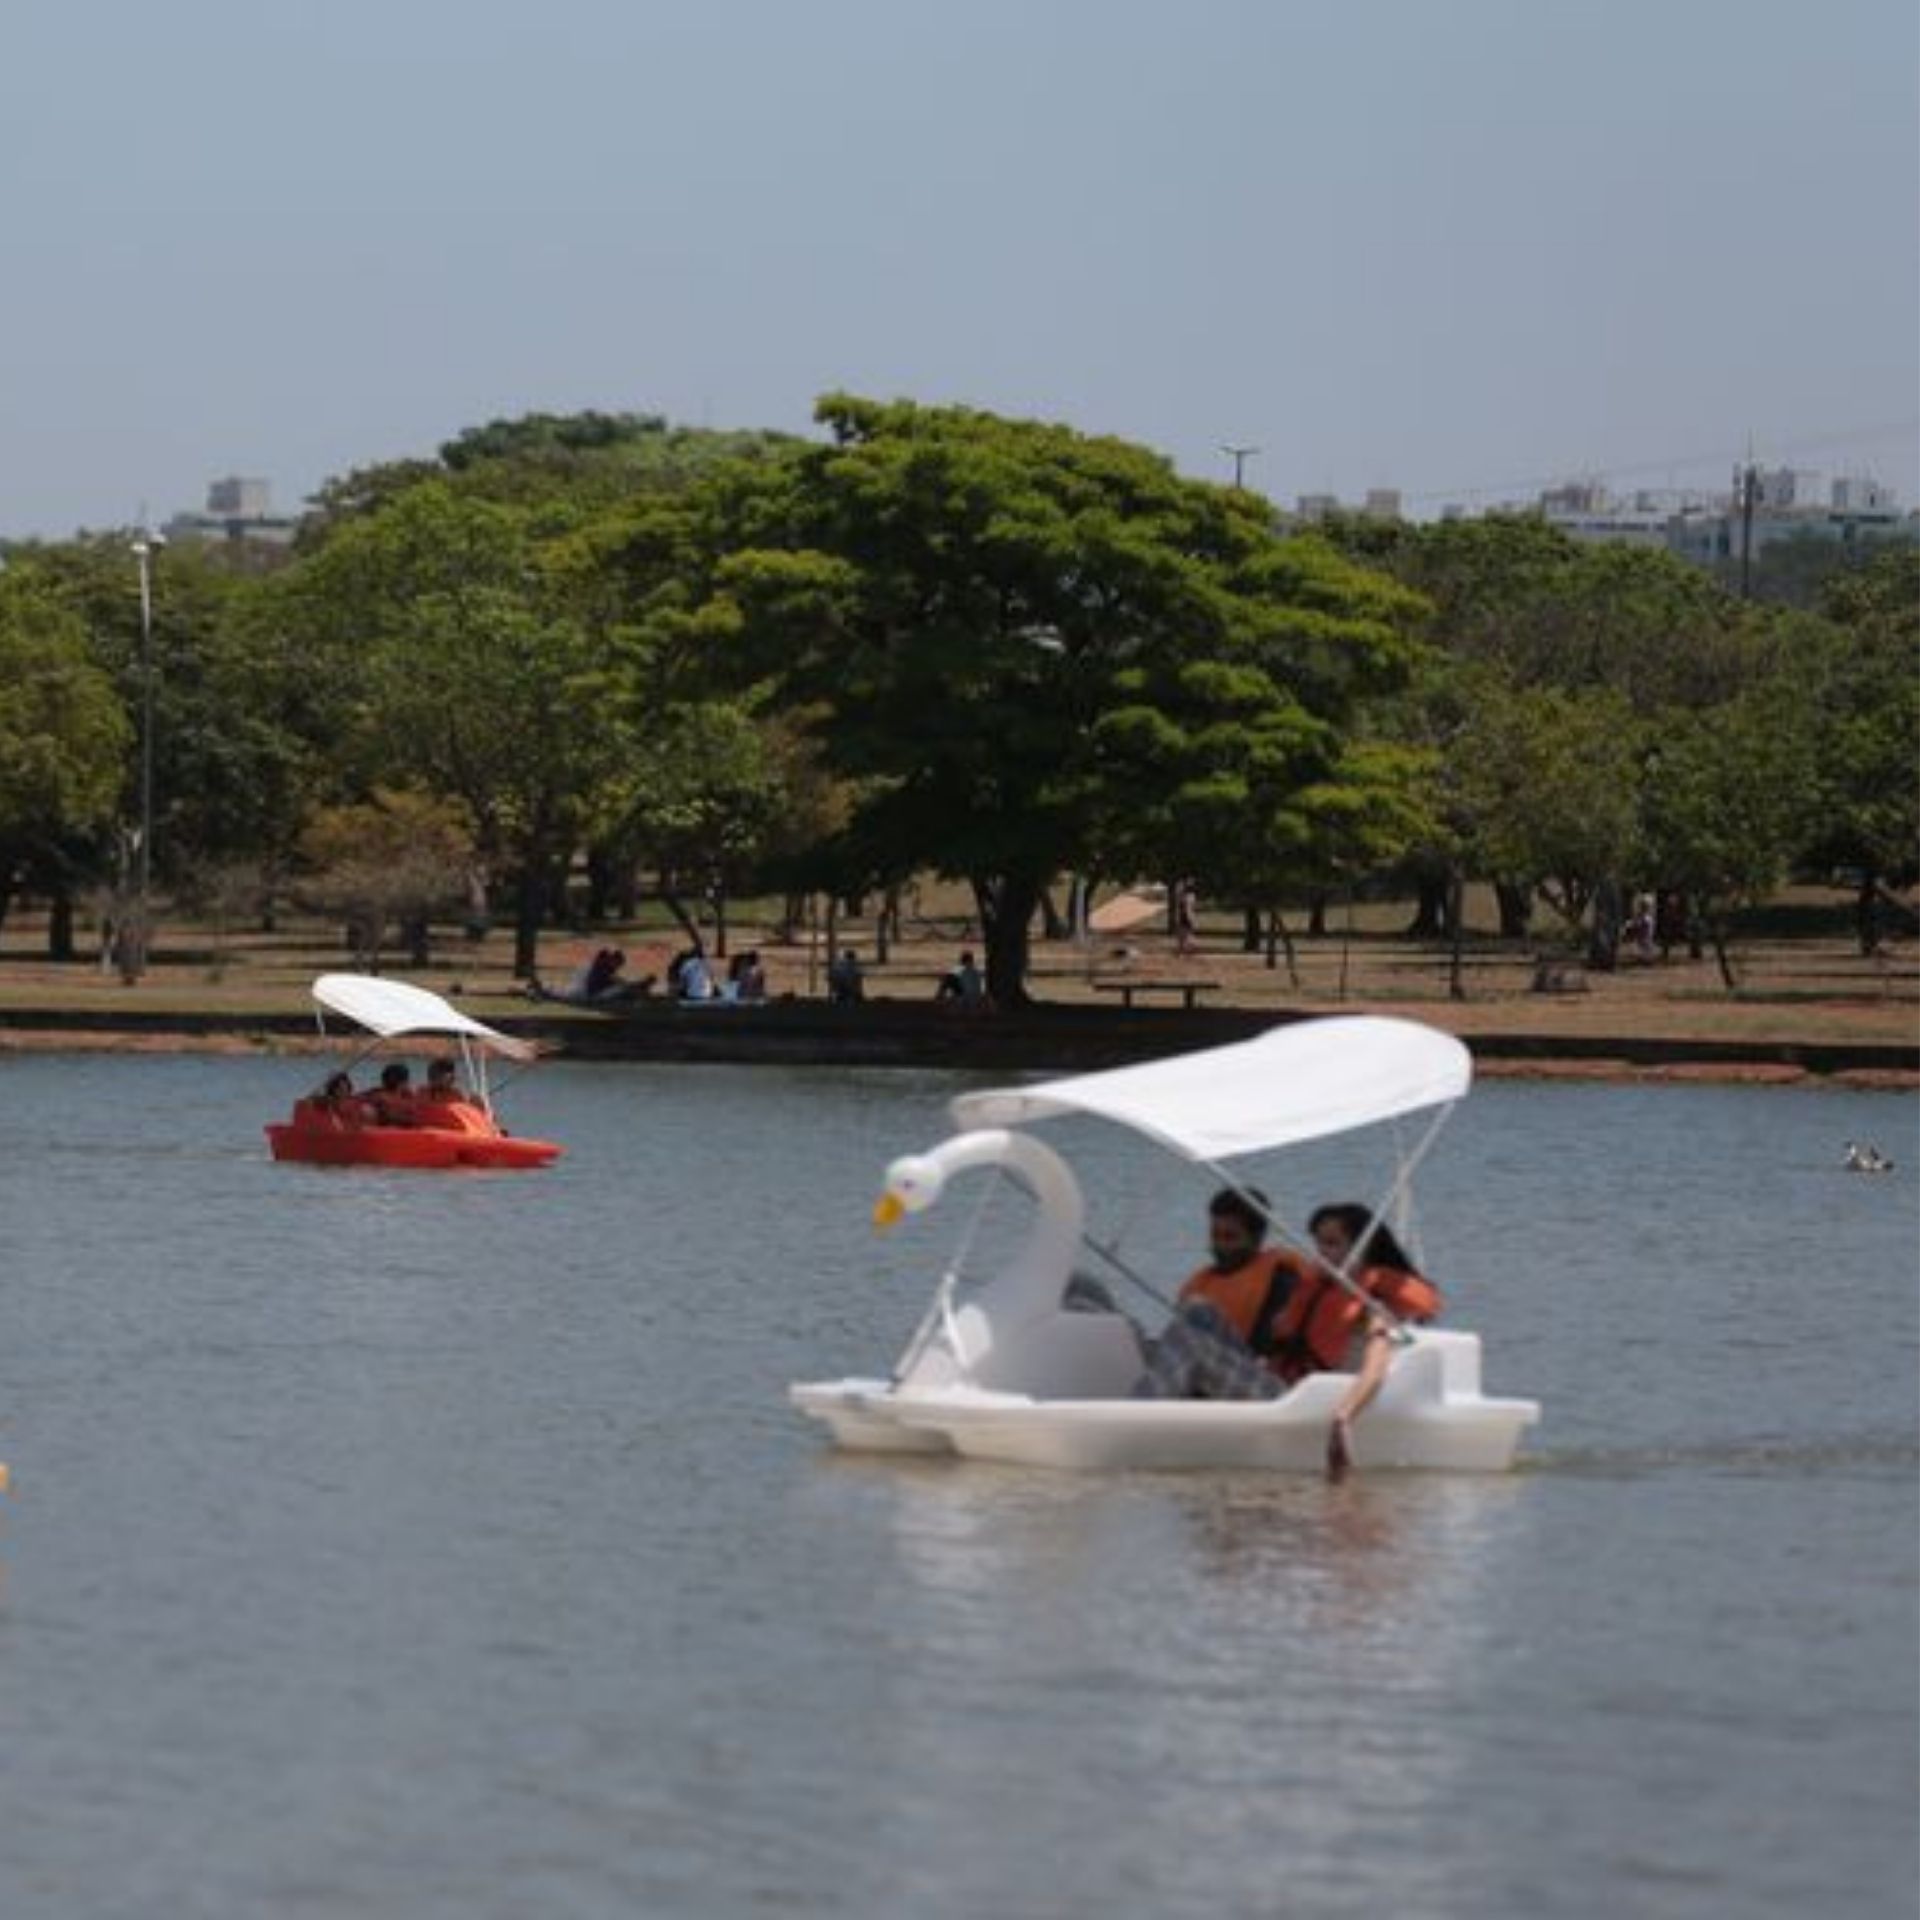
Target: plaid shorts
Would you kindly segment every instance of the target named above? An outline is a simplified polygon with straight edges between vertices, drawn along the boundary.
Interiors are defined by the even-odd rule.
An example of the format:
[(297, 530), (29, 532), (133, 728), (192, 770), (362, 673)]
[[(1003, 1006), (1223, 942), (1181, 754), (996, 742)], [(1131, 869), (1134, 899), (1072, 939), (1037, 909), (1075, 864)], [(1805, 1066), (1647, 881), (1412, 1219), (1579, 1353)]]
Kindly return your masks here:
[(1286, 1386), (1244, 1342), (1223, 1315), (1209, 1303), (1197, 1302), (1180, 1307), (1159, 1338), (1145, 1343), (1146, 1370), (1132, 1390), (1132, 1397), (1145, 1399), (1190, 1398), (1225, 1400), (1274, 1399), (1286, 1392)]

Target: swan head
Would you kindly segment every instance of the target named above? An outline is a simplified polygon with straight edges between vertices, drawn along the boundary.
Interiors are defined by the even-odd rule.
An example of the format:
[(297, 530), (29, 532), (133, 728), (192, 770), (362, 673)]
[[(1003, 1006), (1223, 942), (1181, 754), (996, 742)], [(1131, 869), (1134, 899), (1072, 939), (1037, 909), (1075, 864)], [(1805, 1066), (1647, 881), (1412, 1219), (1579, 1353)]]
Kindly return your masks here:
[(882, 1194), (875, 1205), (872, 1217), (876, 1230), (886, 1231), (907, 1214), (924, 1211), (938, 1200), (944, 1187), (946, 1175), (939, 1164), (928, 1155), (906, 1155), (895, 1160), (886, 1170)]

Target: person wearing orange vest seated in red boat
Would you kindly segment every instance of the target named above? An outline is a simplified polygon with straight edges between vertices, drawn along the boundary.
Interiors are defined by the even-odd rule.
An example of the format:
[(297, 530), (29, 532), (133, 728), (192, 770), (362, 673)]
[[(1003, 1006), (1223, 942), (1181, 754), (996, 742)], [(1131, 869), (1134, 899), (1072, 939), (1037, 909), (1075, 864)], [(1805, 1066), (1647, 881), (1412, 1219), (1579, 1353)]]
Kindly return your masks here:
[(361, 1098), (356, 1093), (349, 1073), (343, 1070), (329, 1075), (318, 1092), (308, 1097), (300, 1104), (312, 1114), (337, 1128), (358, 1127), (364, 1123), (365, 1113)]
[(368, 1113), (375, 1124), (392, 1127), (410, 1127), (418, 1124), (418, 1118), (413, 1110), (414, 1096), (410, 1083), (410, 1070), (404, 1062), (392, 1062), (382, 1070), (379, 1085), (365, 1096)]
[(456, 1063), (451, 1057), (441, 1056), (429, 1061), (425, 1086), (419, 1096), (421, 1100), (444, 1105), (479, 1105), (458, 1083)]

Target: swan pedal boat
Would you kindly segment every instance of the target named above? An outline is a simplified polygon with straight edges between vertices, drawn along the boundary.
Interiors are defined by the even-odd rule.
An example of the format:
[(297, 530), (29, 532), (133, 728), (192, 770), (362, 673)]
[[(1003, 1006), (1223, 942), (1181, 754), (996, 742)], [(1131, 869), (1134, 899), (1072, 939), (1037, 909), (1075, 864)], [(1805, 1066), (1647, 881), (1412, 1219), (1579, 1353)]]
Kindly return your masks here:
[[(1009, 1173), (1036, 1203), (1028, 1237), (977, 1291), (961, 1298), (957, 1265), (943, 1276), (925, 1316), (890, 1375), (794, 1384), (789, 1397), (845, 1450), (957, 1457), (1081, 1471), (1200, 1469), (1325, 1470), (1331, 1416), (1354, 1377), (1346, 1372), (1311, 1373), (1274, 1400), (1132, 1399), (1143, 1362), (1135, 1326), (1121, 1313), (1070, 1309), (1063, 1299), (1083, 1245), (1107, 1252), (1087, 1237), (1084, 1195), (1070, 1167), (1026, 1127), (1061, 1115), (1093, 1115), (1129, 1128), (1243, 1192), (1225, 1161), (1430, 1113), (1430, 1120), (1402, 1154), (1376, 1214), (1405, 1222), (1412, 1175), (1471, 1081), (1471, 1057), (1458, 1039), (1411, 1021), (1355, 1015), (1288, 1024), (1250, 1041), (1136, 1066), (1040, 1084), (962, 1094), (949, 1105), (959, 1131), (931, 1151), (893, 1162), (874, 1219), (880, 1227), (934, 1205), (952, 1177), (981, 1168)], [(1480, 1337), (1468, 1331), (1402, 1325), (1380, 1393), (1351, 1428), (1354, 1466), (1493, 1473), (1511, 1468), (1522, 1434), (1540, 1418), (1539, 1403), (1483, 1393)], [(1268, 1209), (1281, 1241), (1302, 1242)]]
[(290, 1121), (265, 1128), (273, 1159), (334, 1166), (376, 1166), (412, 1169), (528, 1169), (551, 1164), (563, 1150), (554, 1143), (508, 1135), (498, 1122), (487, 1083), (486, 1064), (489, 1055), (531, 1062), (538, 1049), (459, 1012), (438, 995), (404, 982), (336, 974), (317, 978), (312, 989), (324, 1033), (326, 1010), (344, 1015), (375, 1037), (355, 1065), (383, 1040), (412, 1035), (446, 1036), (458, 1049), (472, 1094), (462, 1100), (441, 1102), (416, 1095), (411, 1103), (415, 1123), (404, 1126), (346, 1122), (324, 1102), (310, 1097), (296, 1101)]

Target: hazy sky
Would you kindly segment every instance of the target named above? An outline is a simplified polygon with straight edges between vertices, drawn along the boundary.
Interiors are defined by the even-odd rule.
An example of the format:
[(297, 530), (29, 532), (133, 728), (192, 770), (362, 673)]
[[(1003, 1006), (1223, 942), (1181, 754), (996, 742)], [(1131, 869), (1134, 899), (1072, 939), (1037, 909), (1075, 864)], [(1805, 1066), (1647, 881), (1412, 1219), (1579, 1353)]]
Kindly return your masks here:
[(1276, 497), (1397, 484), (1416, 507), (1593, 471), (1639, 486), (1714, 482), (1743, 450), (1827, 471), (1867, 468), (1920, 495), (1920, 8), (1902, 0), (748, 0), (4, 0), (0, 30), (0, 533), (57, 533), (195, 505), (219, 473), (268, 475), (284, 505), (348, 466), (430, 449), (466, 425), (531, 409), (636, 409), (709, 424), (803, 428), (822, 390), (962, 401), (1144, 439), (1201, 474), (1225, 475), (1224, 440), (1257, 444), (1247, 478)]

